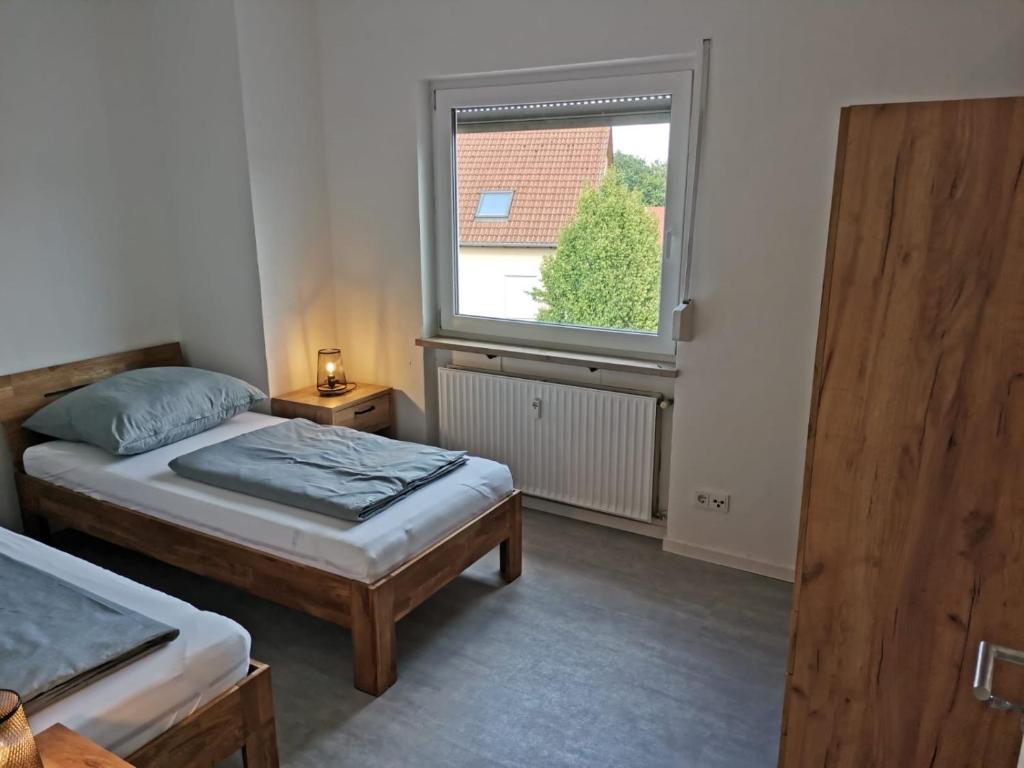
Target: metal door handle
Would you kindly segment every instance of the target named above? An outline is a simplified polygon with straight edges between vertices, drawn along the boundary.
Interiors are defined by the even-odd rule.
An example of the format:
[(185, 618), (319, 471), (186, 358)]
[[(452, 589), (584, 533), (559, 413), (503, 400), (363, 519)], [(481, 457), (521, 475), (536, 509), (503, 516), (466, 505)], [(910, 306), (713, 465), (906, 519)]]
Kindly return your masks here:
[(1024, 666), (1024, 652), (1014, 649), (990, 643), (986, 641), (980, 641), (974, 678), (973, 693), (975, 698), (993, 708), (1006, 711), (1015, 711), (1024, 712), (1024, 705), (1014, 703), (996, 696), (992, 693), (995, 662), (1001, 660)]

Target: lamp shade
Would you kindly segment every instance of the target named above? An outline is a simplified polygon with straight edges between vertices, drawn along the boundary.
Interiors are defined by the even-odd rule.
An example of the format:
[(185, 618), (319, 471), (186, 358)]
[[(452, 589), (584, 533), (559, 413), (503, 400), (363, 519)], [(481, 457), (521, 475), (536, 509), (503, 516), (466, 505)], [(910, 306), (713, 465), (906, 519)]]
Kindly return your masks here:
[(13, 690), (0, 689), (0, 768), (43, 768), (41, 760), (19, 695)]
[(339, 395), (352, 390), (355, 385), (347, 383), (340, 348), (325, 348), (318, 351), (317, 375), (317, 388), (320, 394), (324, 396)]

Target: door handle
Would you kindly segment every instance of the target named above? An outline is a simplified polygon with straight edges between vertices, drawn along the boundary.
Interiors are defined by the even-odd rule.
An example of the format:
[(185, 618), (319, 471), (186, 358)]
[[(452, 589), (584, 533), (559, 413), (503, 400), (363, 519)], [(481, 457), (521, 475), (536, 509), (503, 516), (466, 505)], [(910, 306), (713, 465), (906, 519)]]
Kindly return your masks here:
[(1011, 648), (990, 643), (986, 641), (980, 641), (974, 677), (973, 694), (976, 699), (995, 709), (1006, 711), (1024, 712), (1024, 704), (1015, 703), (997, 696), (993, 694), (993, 681), (996, 661), (1001, 660), (1024, 666), (1024, 652)]

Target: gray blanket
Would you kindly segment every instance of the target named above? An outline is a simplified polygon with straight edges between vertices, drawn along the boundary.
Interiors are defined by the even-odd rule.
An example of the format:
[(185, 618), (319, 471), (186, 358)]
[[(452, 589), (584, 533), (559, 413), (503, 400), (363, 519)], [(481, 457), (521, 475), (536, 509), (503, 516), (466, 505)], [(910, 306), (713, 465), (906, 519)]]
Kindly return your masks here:
[(19, 691), (28, 713), (35, 712), (177, 637), (178, 630), (111, 602), (52, 575), (0, 553), (0, 582), (4, 586), (0, 602), (0, 686)]
[(409, 493), (464, 464), (465, 452), (443, 450), (432, 446), (403, 442), (342, 427), (319, 425), (304, 419), (294, 419), (247, 433), (179, 457), (170, 462), (170, 468), (181, 476), (207, 484), (354, 522), (363, 521)]

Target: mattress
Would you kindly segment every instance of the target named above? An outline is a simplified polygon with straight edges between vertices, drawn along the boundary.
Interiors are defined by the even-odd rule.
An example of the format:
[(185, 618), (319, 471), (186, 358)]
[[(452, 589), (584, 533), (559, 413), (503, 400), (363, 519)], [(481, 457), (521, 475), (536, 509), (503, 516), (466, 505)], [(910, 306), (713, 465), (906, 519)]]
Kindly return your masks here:
[(283, 420), (276, 417), (250, 412), (235, 417), (206, 432), (137, 456), (115, 457), (98, 448), (82, 443), (54, 441), (31, 447), (24, 453), (24, 470), (31, 476), (122, 506), (356, 580), (370, 583), (379, 579), (496, 504), (513, 491), (511, 474), (505, 465), (472, 456), (465, 465), (409, 495), (363, 523), (352, 523), (186, 479), (173, 473), (167, 466), (173, 458)]
[(153, 739), (236, 683), (248, 673), (251, 637), (242, 627), (227, 618), (207, 612), (36, 541), (0, 528), (0, 551), (119, 604), (179, 629), (181, 634), (170, 643), (31, 715), (30, 724), (36, 733), (59, 722), (121, 756), (126, 756)]

